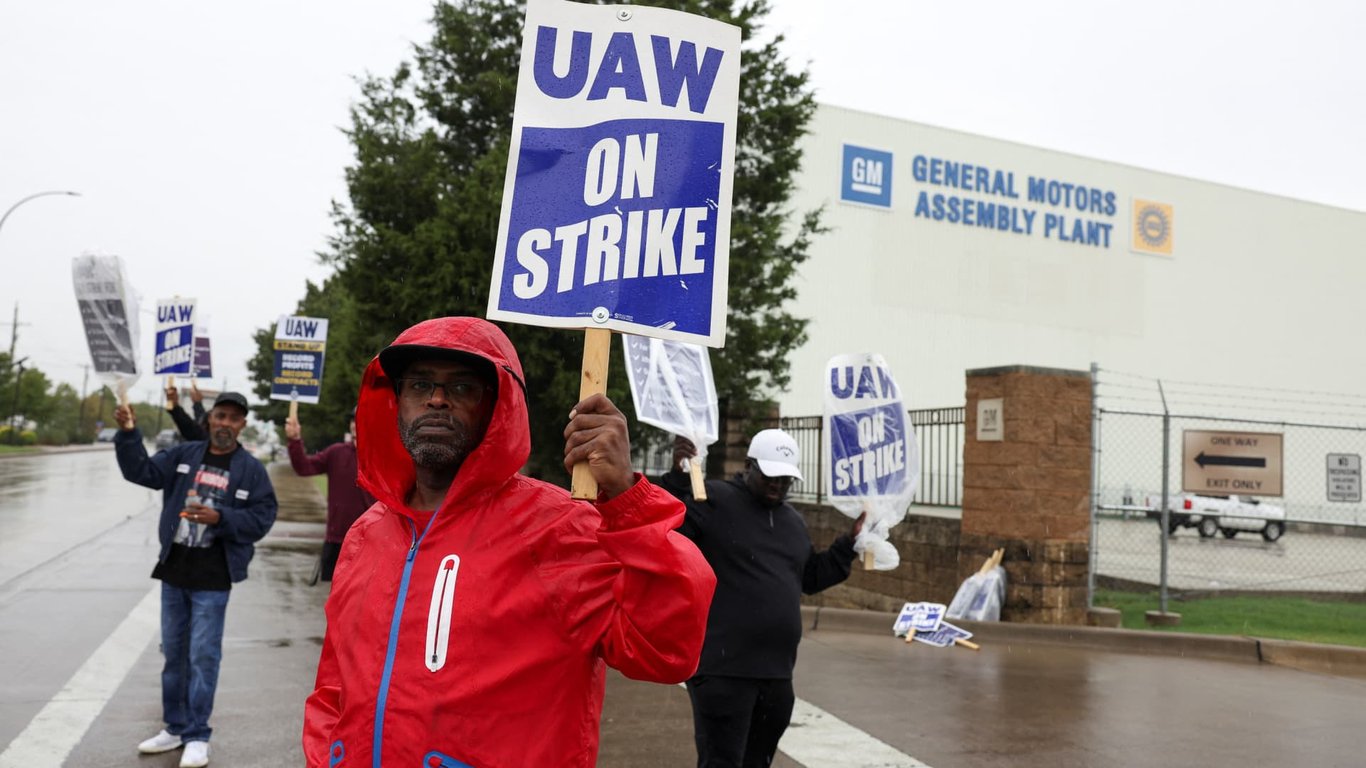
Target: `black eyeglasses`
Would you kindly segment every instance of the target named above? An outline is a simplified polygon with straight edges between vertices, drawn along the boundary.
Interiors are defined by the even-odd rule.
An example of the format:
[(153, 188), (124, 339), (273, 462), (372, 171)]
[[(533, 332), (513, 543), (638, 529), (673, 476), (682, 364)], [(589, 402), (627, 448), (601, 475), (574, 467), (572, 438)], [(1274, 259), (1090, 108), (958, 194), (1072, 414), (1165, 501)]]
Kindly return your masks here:
[(483, 382), (476, 379), (462, 379), (446, 382), (441, 382), (418, 378), (398, 378), (400, 396), (413, 400), (428, 400), (437, 388), (441, 388), (446, 398), (453, 403), (466, 407), (472, 407), (480, 403), (487, 388)]

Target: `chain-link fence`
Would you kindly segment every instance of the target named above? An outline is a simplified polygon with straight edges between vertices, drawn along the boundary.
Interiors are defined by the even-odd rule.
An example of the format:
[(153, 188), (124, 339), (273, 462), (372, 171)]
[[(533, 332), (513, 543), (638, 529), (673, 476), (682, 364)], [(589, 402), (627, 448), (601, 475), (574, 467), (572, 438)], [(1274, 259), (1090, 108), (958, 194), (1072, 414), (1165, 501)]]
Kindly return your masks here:
[[(1098, 584), (1162, 586), (1179, 593), (1252, 592), (1348, 595), (1366, 593), (1366, 510), (1361, 497), (1361, 459), (1366, 453), (1366, 398), (1336, 394), (1164, 381), (1095, 368), (1093, 574)], [(1163, 515), (1164, 479), (1167, 504)]]

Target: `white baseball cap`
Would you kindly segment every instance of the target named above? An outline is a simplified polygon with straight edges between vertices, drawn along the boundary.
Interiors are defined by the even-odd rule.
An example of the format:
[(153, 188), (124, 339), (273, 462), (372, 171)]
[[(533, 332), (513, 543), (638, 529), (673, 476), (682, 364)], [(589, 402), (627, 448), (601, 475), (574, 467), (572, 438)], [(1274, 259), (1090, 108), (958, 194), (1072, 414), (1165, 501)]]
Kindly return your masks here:
[(767, 429), (759, 432), (753, 437), (748, 449), (747, 457), (755, 459), (761, 472), (767, 477), (793, 477), (799, 480), (804, 480), (798, 467), (800, 459), (800, 450), (795, 440), (785, 432), (779, 429)]

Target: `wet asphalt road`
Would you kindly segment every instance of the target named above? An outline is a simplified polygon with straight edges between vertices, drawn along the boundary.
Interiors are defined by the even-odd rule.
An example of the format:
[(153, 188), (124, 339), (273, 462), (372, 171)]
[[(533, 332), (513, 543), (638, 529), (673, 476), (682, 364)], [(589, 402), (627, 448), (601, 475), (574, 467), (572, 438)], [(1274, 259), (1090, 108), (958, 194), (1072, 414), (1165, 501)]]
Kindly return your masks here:
[[(1254, 664), (1126, 654), (1027, 644), (985, 644), (981, 652), (908, 645), (886, 636), (821, 630), (809, 633), (802, 646), (796, 684), (798, 696), (933, 768), (1005, 766), (1360, 766), (1366, 754), (1366, 681)], [(156, 552), (154, 499), (98, 466), (114, 459), (108, 452), (0, 460), (0, 551), (26, 558), (19, 566), (0, 559), (0, 752), (5, 749), (155, 584), (148, 576)], [(274, 474), (283, 500), (282, 521), (260, 549), (247, 582), (235, 587), (228, 612), (224, 661), (215, 711), (214, 766), (286, 766), (302, 764), (298, 735), (323, 631), (324, 586), (307, 586), (321, 534), (317, 493), (279, 466)], [(683, 768), (694, 765), (687, 694), (679, 687), (637, 683), (609, 676), (600, 767)], [(159, 655), (152, 637), (64, 763), (70, 766), (175, 766), (178, 755), (138, 757), (135, 744), (159, 729)], [(820, 767), (872, 766), (853, 747)], [(804, 764), (782, 755), (776, 765), (788, 768)], [(73, 497), (91, 501), (69, 512)], [(39, 466), (6, 468), (17, 460)]]
[(79, 543), (95, 537), (153, 502), (157, 493), (123, 481), (115, 461), (112, 444), (102, 444), (87, 451), (61, 454), (13, 456), (0, 459), (0, 586)]

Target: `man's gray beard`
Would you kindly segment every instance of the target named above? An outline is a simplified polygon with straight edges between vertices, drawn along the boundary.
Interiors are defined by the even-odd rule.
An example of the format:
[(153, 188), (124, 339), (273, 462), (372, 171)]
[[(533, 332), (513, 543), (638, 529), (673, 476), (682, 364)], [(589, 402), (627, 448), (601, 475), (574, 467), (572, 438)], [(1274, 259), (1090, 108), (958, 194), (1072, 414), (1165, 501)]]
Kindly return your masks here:
[(231, 449), (235, 446), (236, 440), (230, 430), (217, 430), (211, 434), (210, 438), (211, 444), (215, 449), (221, 452), (225, 452)]
[(424, 438), (417, 434), (417, 428), (410, 424), (405, 424), (400, 417), (398, 425), (401, 441), (416, 465), (435, 470), (451, 469), (458, 468), (473, 448), (468, 430), (459, 421), (451, 420), (455, 434), (450, 441), (435, 441)]

